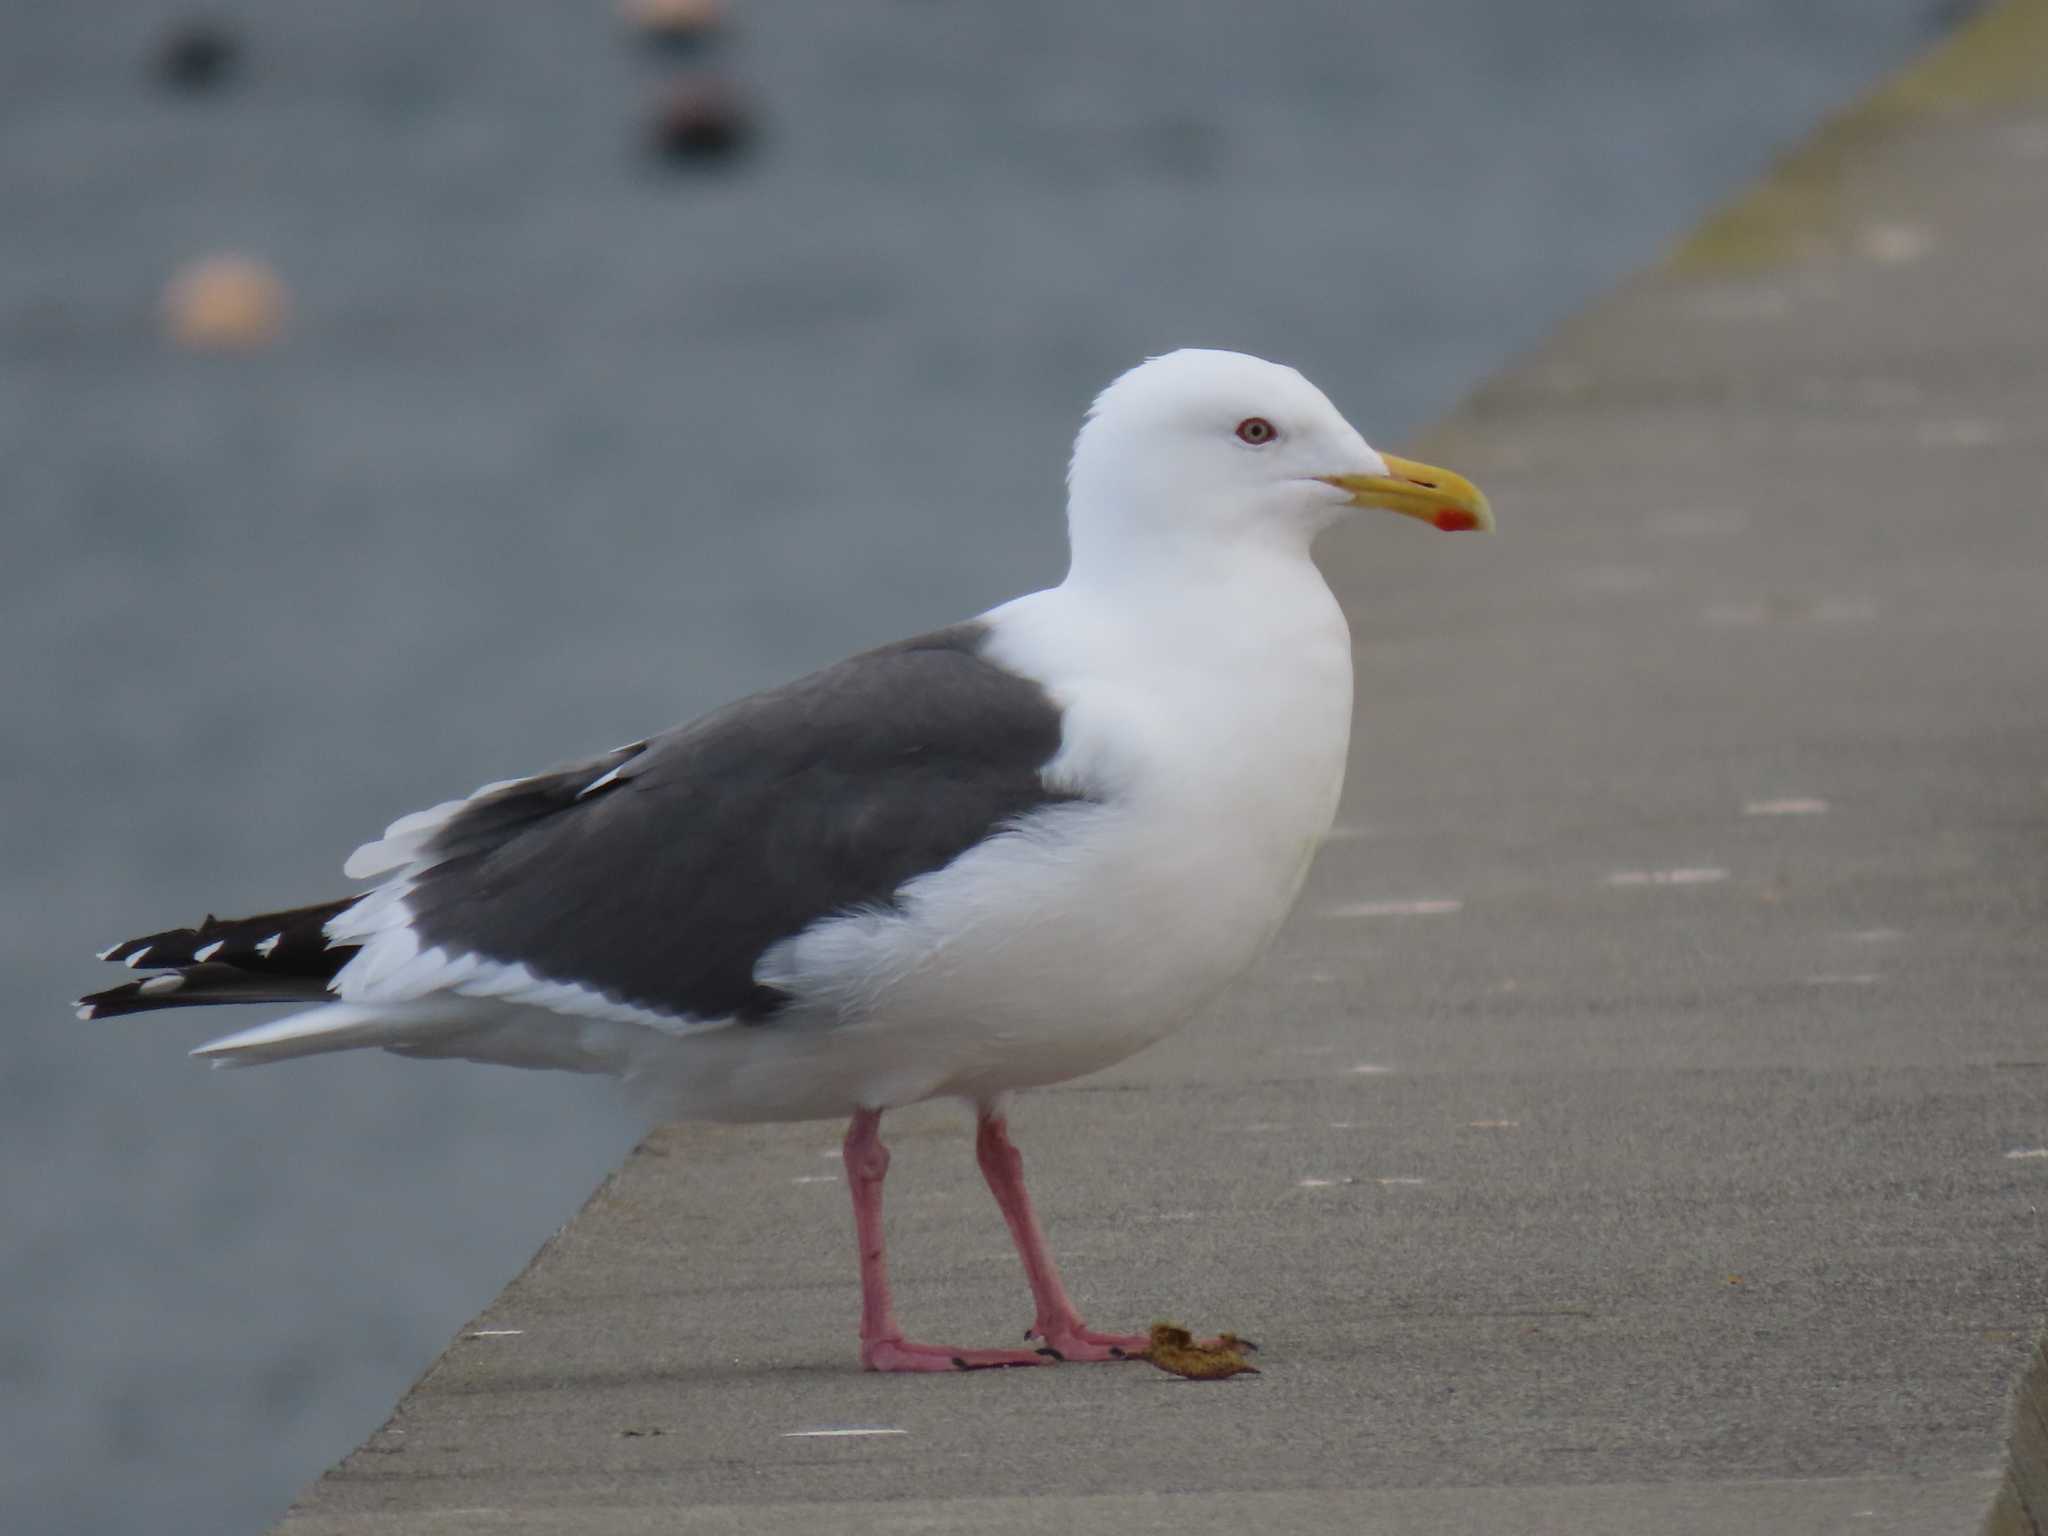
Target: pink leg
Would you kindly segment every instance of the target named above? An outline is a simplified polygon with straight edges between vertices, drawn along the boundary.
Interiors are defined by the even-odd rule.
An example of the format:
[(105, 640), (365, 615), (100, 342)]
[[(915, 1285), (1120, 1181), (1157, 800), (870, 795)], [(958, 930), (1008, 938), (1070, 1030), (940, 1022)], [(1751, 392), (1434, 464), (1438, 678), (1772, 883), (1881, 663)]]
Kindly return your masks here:
[(1037, 1318), (1027, 1336), (1039, 1338), (1062, 1359), (1072, 1361), (1101, 1361), (1133, 1358), (1149, 1345), (1149, 1335), (1107, 1334), (1088, 1330), (1064, 1289), (1024, 1186), (1021, 1155), (1008, 1137), (1006, 1119), (991, 1105), (982, 1105), (979, 1114), (976, 1147), (980, 1168), (1009, 1228), (1023, 1264), (1034, 1299)]
[(891, 1158), (879, 1135), (880, 1111), (863, 1109), (855, 1112), (843, 1145), (843, 1156), (854, 1208), (862, 1287), (861, 1358), (866, 1370), (928, 1372), (1052, 1364), (1053, 1357), (1034, 1350), (983, 1349), (965, 1350), (906, 1341), (894, 1314), (887, 1272), (882, 1212), (882, 1186)]

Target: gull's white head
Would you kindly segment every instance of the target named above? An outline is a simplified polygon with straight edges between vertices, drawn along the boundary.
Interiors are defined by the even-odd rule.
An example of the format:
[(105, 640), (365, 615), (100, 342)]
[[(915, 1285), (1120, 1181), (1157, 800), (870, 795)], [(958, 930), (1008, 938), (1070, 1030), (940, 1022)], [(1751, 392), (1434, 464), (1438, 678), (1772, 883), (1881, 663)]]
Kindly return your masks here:
[(1354, 507), (1372, 506), (1400, 512), (1447, 530), (1492, 529), (1492, 516), (1484, 497), (1460, 475), (1376, 452), (1316, 387), (1291, 368), (1227, 351), (1185, 349), (1149, 360), (1119, 377), (1097, 398), (1076, 441), (1069, 474), (1070, 533), (1077, 562), (1101, 548), (1126, 559), (1146, 551), (1281, 544), (1305, 550), (1316, 534)]

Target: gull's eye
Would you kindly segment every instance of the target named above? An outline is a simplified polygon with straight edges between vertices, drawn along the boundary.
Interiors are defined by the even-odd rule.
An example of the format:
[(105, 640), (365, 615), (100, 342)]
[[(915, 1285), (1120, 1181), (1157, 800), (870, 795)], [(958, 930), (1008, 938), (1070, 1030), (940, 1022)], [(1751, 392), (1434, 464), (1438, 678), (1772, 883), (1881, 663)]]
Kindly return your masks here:
[(1279, 433), (1271, 422), (1265, 418), (1256, 416), (1245, 419), (1238, 424), (1235, 434), (1241, 441), (1254, 446), (1262, 446), (1276, 439)]

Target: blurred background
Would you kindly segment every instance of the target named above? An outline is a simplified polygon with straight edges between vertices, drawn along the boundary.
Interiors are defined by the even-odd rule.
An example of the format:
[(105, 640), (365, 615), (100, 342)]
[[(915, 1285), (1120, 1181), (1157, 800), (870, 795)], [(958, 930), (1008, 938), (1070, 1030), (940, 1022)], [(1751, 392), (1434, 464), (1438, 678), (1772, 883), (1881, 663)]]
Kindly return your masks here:
[(741, 692), (1059, 578), (1063, 453), (1089, 395), (1144, 355), (1188, 344), (1241, 348), (1301, 365), (1373, 439), (1397, 447), (1486, 374), (1635, 267), (1829, 112), (1970, 9), (1956, 0), (1331, 0), (1282, 6), (1163, 0), (761, 0), (523, 5), (487, 0), (58, 5), (0, 5), (0, 893), (0, 996), (8, 1026), (0, 1118), (0, 1530), (20, 1532), (253, 1532), (380, 1419), (411, 1378), (578, 1204), (639, 1131), (602, 1085), (491, 1069), (340, 1057), (247, 1073), (207, 1073), (184, 1055), (231, 1020), (196, 1012), (81, 1026), (65, 1000), (106, 981), (91, 952), (145, 929), (338, 895), (340, 858), (401, 812), (662, 727)]

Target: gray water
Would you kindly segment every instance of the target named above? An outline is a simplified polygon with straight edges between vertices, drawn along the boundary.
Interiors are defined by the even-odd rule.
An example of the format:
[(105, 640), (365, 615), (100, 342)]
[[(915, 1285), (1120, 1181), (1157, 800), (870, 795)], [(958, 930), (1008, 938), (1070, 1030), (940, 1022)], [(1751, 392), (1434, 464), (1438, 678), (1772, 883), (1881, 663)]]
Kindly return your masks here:
[[(0, 884), (7, 1057), (0, 1089), (0, 1528), (15, 1533), (253, 1531), (376, 1422), (415, 1373), (574, 1208), (636, 1133), (601, 1085), (472, 1067), (343, 1057), (245, 1073), (204, 1072), (184, 1052), (247, 1016), (176, 1014), (80, 1026), (63, 1001), (104, 978), (91, 950), (147, 928), (338, 894), (340, 857), (394, 816), (477, 784), (629, 738), (858, 647), (963, 615), (1059, 575), (1061, 458), (1088, 394), (1145, 354), (1192, 342), (1297, 362), (1373, 437), (1392, 446), (1659, 246), (1929, 34), (1951, 6), (1928, 0), (1439, 0), (1432, 4), (740, 2), (741, 30), (720, 56), (760, 104), (760, 152), (725, 174), (670, 174), (637, 153), (641, 115), (667, 65), (631, 45), (609, 5), (279, 0), (241, 6), (247, 69), (229, 90), (174, 98), (143, 67), (171, 7), (16, 4), (0, 9)], [(289, 342), (252, 358), (182, 354), (159, 341), (153, 305), (181, 262), (220, 249), (266, 256), (294, 289)]]

